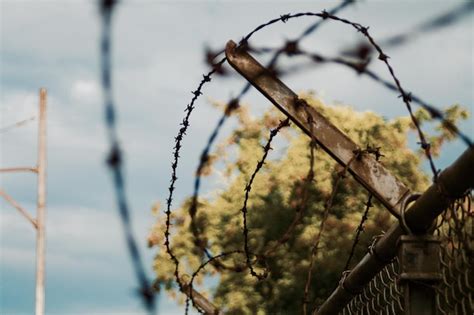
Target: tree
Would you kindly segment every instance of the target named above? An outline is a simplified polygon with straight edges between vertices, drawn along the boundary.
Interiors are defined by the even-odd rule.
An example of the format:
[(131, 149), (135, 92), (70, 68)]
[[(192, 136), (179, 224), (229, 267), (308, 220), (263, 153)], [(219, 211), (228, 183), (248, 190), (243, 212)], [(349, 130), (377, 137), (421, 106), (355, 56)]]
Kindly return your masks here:
[[(259, 282), (245, 267), (239, 272), (207, 265), (197, 277), (193, 285), (203, 292), (202, 283), (206, 277), (216, 284), (215, 288), (207, 293), (227, 314), (301, 314), (304, 288), (310, 263), (312, 246), (319, 231), (322, 215), (336, 179), (341, 170), (327, 154), (316, 147), (314, 165), (314, 180), (308, 181), (311, 139), (294, 127), (282, 129), (278, 143), (279, 150), (273, 150), (253, 183), (248, 202), (248, 243), (251, 253), (262, 253), (275, 245), (298, 215), (302, 214), (301, 219), (285, 243), (277, 247), (265, 260), (252, 258), (252, 263), (258, 273), (268, 270), (267, 278)], [(244, 190), (262, 155), (262, 146), (268, 137), (270, 128), (275, 128), (285, 117), (275, 110), (268, 111), (260, 118), (251, 117), (246, 107), (240, 107), (235, 112), (239, 125), (229, 138), (225, 139), (208, 159), (208, 163), (201, 171), (201, 175), (216, 174), (216, 162), (220, 162), (219, 173), (224, 180), (222, 187), (206, 197), (200, 197), (195, 222), (201, 238), (213, 254), (243, 249), (242, 215), (241, 211), (245, 194)], [(421, 171), (422, 154), (408, 148), (408, 138), (413, 126), (408, 116), (387, 120), (372, 112), (357, 112), (346, 106), (327, 106), (310, 94), (301, 96), (361, 147), (379, 148), (382, 155), (380, 162), (413, 191), (423, 191), (430, 182), (429, 177)], [(311, 306), (321, 303), (336, 286), (343, 270), (369, 193), (349, 176), (344, 176), (338, 187), (315, 258), (308, 299)], [(191, 275), (205, 259), (202, 250), (196, 247), (188, 211), (192, 201), (190, 197), (172, 215), (173, 228), (171, 242), (175, 255), (181, 260), (180, 273)], [(364, 255), (373, 237), (390, 226), (394, 222), (387, 210), (374, 200), (354, 255), (352, 265)], [(150, 244), (159, 247), (154, 266), (159, 284), (174, 295), (174, 266), (163, 247), (164, 220), (159, 220), (150, 235)], [(455, 137), (440, 124), (434, 129), (438, 132), (431, 139), (433, 154), (438, 154), (442, 143)], [(246, 258), (243, 253), (223, 257), (220, 261), (225, 266), (246, 266)], [(454, 104), (445, 113), (451, 122), (467, 118), (467, 112)], [(422, 123), (432, 120), (426, 112), (420, 110), (415, 114)]]

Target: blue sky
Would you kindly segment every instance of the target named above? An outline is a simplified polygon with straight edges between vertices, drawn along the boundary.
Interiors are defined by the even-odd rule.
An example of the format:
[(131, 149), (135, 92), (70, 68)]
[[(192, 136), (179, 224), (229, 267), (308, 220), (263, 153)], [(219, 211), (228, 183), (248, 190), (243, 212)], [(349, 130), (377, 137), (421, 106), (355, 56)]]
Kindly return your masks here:
[[(109, 175), (103, 161), (108, 147), (105, 137), (99, 76), (98, 44), (100, 33), (100, 21), (95, 1), (15, 1), (2, 0), (0, 4), (1, 16), (1, 55), (0, 128), (36, 114), (38, 87), (46, 87), (49, 93), (48, 144), (47, 284), (46, 301), (47, 314), (144, 314), (139, 301), (133, 292), (136, 285), (122, 235)], [(257, 25), (281, 14), (328, 9), (335, 5), (332, 1), (122, 1), (115, 11), (113, 34), (115, 100), (119, 117), (119, 134), (125, 154), (128, 193), (133, 213), (133, 226), (142, 247), (150, 277), (154, 249), (146, 249), (146, 237), (155, 219), (149, 210), (155, 201), (164, 202), (170, 175), (171, 152), (183, 111), (206, 68), (203, 51), (205, 46), (222, 47), (228, 39), (238, 40)], [(424, 36), (399, 48), (386, 51), (405, 87), (440, 108), (458, 102), (474, 111), (473, 15), (454, 25)], [(34, 234), (28, 223), (6, 203), (2, 201), (0, 213), (0, 314), (32, 314), (34, 302)], [(338, 102), (351, 105), (360, 110), (371, 110), (390, 118), (407, 114), (397, 95), (342, 67), (320, 67), (282, 79), (296, 91), (315, 90), (327, 103)], [(343, 11), (340, 15), (369, 26), (371, 32), (377, 40), (408, 30), (422, 21), (462, 3), (460, 2), (428, 1), (364, 1)], [(223, 100), (237, 94), (244, 82), (240, 77), (234, 76), (213, 81), (207, 88), (192, 117), (190, 131), (185, 140), (178, 176), (177, 203), (192, 192), (193, 171), (198, 163), (198, 155), (220, 113), (209, 105), (208, 99)], [(35, 122), (0, 135), (1, 167), (35, 164)], [(358, 34), (334, 23), (328, 23), (302, 43), (306, 49), (332, 54), (357, 42)], [(2, 174), (0, 186), (33, 213), (35, 203), (35, 177), (28, 174)], [(253, 42), (261, 46), (277, 46), (301, 32), (313, 19), (305, 18), (277, 25), (254, 36)], [(465, 148), (459, 141), (445, 150), (438, 162), (439, 168), (449, 165)], [(254, 90), (244, 99), (256, 116), (270, 105)], [(182, 314), (182, 308), (166, 296), (161, 296), (159, 306), (160, 314)], [(473, 135), (474, 129), (472, 119), (462, 125), (463, 132)], [(372, 69), (388, 78), (385, 68), (375, 64)], [(208, 190), (216, 183), (206, 182)]]

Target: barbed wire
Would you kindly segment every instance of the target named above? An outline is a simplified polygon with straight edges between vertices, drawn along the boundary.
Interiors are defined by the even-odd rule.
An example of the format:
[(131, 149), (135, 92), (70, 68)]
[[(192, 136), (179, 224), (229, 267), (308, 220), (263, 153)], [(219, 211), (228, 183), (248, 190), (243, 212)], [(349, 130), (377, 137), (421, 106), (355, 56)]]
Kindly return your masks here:
[[(262, 274), (256, 273), (252, 264), (251, 259), (250, 251), (248, 241), (248, 233), (249, 233), (247, 221), (247, 211), (248, 213), (247, 205), (253, 182), (257, 174), (262, 168), (264, 164), (268, 154), (271, 149), (271, 142), (281, 129), (290, 125), (289, 118), (281, 121), (279, 125), (274, 129), (271, 130), (269, 138), (266, 144), (263, 148), (263, 154), (261, 158), (258, 162), (254, 171), (250, 177), (250, 179), (246, 185), (245, 190), (245, 196), (242, 209), (241, 209), (243, 220), (244, 251), (246, 256), (247, 265), (250, 271), (251, 275), (259, 280), (263, 280), (267, 275), (267, 270), (265, 269)], [(258, 254), (257, 259), (258, 261), (264, 258)]]
[[(190, 124), (189, 122), (190, 116), (195, 107), (195, 102), (202, 93), (201, 91), (205, 83), (211, 81), (212, 74), (216, 72), (218, 67), (216, 67), (203, 76), (198, 88), (191, 93), (194, 95), (191, 101), (187, 106), (185, 110), (186, 114), (180, 125), (182, 126), (179, 130), (178, 134), (175, 138), (175, 144), (173, 152), (172, 173), (170, 185), (168, 189), (169, 193), (166, 203), (167, 203), (167, 208), (165, 212), (166, 216), (165, 243), (166, 251), (175, 265), (175, 269), (174, 274), (180, 290), (183, 291), (179, 275), (179, 261), (172, 251), (169, 238), (170, 234), (171, 218), (171, 210), (173, 197), (173, 193), (175, 189), (175, 184), (177, 179), (177, 170), (182, 140)], [(225, 60), (224, 58), (220, 64), (222, 64)]]
[[(328, 57), (315, 52), (310, 52), (303, 50), (298, 47), (294, 47), (286, 53), (289, 55), (309, 57), (314, 63), (333, 63), (348, 67), (360, 75), (365, 75), (374, 81), (380, 84), (390, 90), (397, 92), (399, 91), (396, 85), (384, 79), (367, 67), (369, 63), (368, 61), (355, 62), (339, 57)], [(473, 145), (473, 143), (469, 136), (464, 133), (455, 125), (443, 116), (445, 115), (433, 105), (425, 101), (418, 96), (410, 92), (411, 100), (419, 105), (429, 113), (435, 112), (442, 117), (442, 124), (449, 130), (463, 141), (469, 147)], [(261, 52), (263, 51), (267, 52), (271, 51), (280, 50), (277, 48), (259, 47), (261, 48), (251, 47), (251, 51)]]
[[(394, 35), (388, 37), (379, 41), (380, 46), (387, 48), (395, 48), (405, 44), (421, 35), (438, 30), (442, 28), (450, 26), (461, 21), (473, 13), (474, 9), (474, 1), (468, 1), (441, 14), (430, 18), (404, 32)], [(362, 61), (367, 61), (374, 52), (373, 47), (362, 42), (351, 47), (341, 51), (341, 55), (351, 57), (355, 57)], [(206, 60), (208, 64), (212, 65), (215, 58), (224, 52), (224, 49), (217, 50), (217, 52), (213, 52), (211, 49), (207, 48), (206, 53)], [(353, 5), (357, 1), (344, 1), (340, 6), (328, 11), (331, 14), (336, 14), (341, 9), (352, 3)], [(274, 53), (279, 48), (260, 49), (254, 50), (249, 45), (249, 51), (257, 53)], [(295, 67), (292, 71), (288, 71), (284, 72), (273, 69), (275, 73), (283, 74), (292, 73), (297, 70), (307, 70), (307, 66)], [(306, 30), (301, 36), (307, 32), (312, 30), (314, 26), (316, 29), (323, 20), (319, 20)], [(223, 71), (218, 74), (224, 75), (228, 72)]]
[[(239, 105), (240, 101), (251, 88), (251, 84), (247, 82), (237, 95), (228, 102), (225, 110), (212, 132), (206, 145), (200, 156), (200, 162), (197, 168), (194, 184), (194, 190), (192, 200), (189, 209), (189, 213), (191, 217), (191, 228), (193, 235), (195, 245), (199, 247), (209, 259), (213, 256), (207, 248), (205, 242), (201, 239), (194, 219), (198, 209), (198, 202), (201, 180), (201, 172), (208, 160), (210, 150), (220, 131), (228, 118)], [(214, 69), (216, 74), (226, 74), (222, 69), (222, 65), (226, 62), (226, 58), (221, 59), (221, 61), (217, 63), (214, 62), (215, 58), (222, 54), (224, 49), (217, 53), (207, 52), (207, 60), (209, 65)], [(325, 20), (320, 20), (313, 23), (298, 36), (292, 42), (298, 42), (316, 31)], [(357, 2), (354, 0), (343, 1), (338, 5), (328, 11), (335, 14), (350, 4)], [(276, 51), (271, 59), (267, 64), (267, 68), (274, 68), (283, 51)], [(211, 262), (217, 268), (229, 269), (228, 267), (220, 263), (218, 260)], [(254, 30), (245, 37), (249, 38), (257, 31)], [(295, 217), (294, 226), (299, 222)], [(262, 26), (259, 30), (264, 29)]]
[(314, 132), (314, 119), (309, 111), (309, 104), (303, 99), (296, 97), (295, 104), (302, 107), (306, 114), (306, 118), (310, 129), (311, 140), (309, 144), (310, 157), (309, 160), (309, 168), (308, 173), (304, 179), (302, 196), (300, 204), (296, 208), (293, 220), (285, 231), (275, 244), (264, 251), (264, 260), (290, 239), (292, 233), (303, 217), (309, 199), (311, 186), (313, 183), (315, 175), (314, 169), (315, 161), (315, 152), (317, 144)]
[(372, 200), (373, 196), (372, 193), (369, 193), (367, 201), (365, 204), (365, 209), (362, 216), (359, 224), (357, 228), (356, 227), (356, 232), (350, 252), (345, 264), (344, 271), (349, 269), (350, 264), (355, 252), (355, 250), (359, 242), (361, 233), (364, 231), (364, 225), (367, 219), (368, 219), (368, 215), (371, 207), (373, 207)]
[[(425, 154), (436, 182), (438, 173), (431, 154), (430, 146), (412, 109), (411, 103), (415, 102), (421, 105), (435, 119), (439, 120), (455, 132), (461, 138), (471, 146), (472, 143), (468, 137), (460, 132), (453, 124), (445, 119), (442, 112), (424, 102), (419, 98), (414, 99), (412, 94), (405, 91), (390, 62), (388, 57), (370, 34), (366, 26), (336, 16), (326, 11), (320, 13), (306, 12), (282, 15), (258, 26), (241, 39), (238, 46), (239, 49), (250, 49), (248, 41), (255, 33), (278, 22), (285, 23), (289, 20), (301, 17), (320, 17), (321, 21), (334, 20), (350, 26), (363, 35), (378, 54), (378, 59), (384, 63), (394, 83), (393, 84), (383, 80), (376, 74), (367, 70), (361, 63), (352, 63), (341, 58), (314, 58), (322, 62), (328, 60), (348, 66), (377, 80), (386, 86), (397, 91), (407, 109), (412, 122), (418, 134), (419, 143)], [(171, 209), (173, 194), (177, 178), (176, 173), (182, 141), (189, 125), (189, 118), (194, 108), (194, 103), (202, 93), (201, 89), (205, 83), (210, 82), (212, 74), (221, 72), (221, 66), (228, 60), (224, 58), (213, 64), (213, 68), (203, 79), (196, 90), (192, 92), (194, 96), (185, 111), (186, 113), (175, 141), (173, 156), (171, 183), (169, 187), (169, 196), (167, 200), (165, 240), (166, 251), (175, 265), (175, 276), (182, 291), (179, 275), (179, 260), (173, 253), (170, 245)], [(198, 237), (202, 232), (195, 224), (201, 175), (203, 166), (207, 163), (212, 145), (227, 118), (238, 105), (240, 98), (251, 88), (248, 82), (238, 97), (231, 100), (213, 132), (201, 156), (195, 180), (193, 199), (189, 212), (191, 216), (191, 230), (196, 238), (195, 244), (203, 249), (208, 259), (204, 265), (218, 261), (217, 256), (213, 256), (207, 249), (205, 244)], [(244, 251), (246, 255), (247, 265), (250, 270), (251, 275), (262, 281), (266, 276), (266, 268), (263, 274), (257, 274), (253, 268), (248, 242), (247, 211), (247, 203), (253, 180), (262, 167), (269, 149), (265, 147), (264, 156), (257, 167), (245, 189), (244, 205), (242, 210), (244, 225), (243, 231), (244, 235)], [(319, 231), (311, 251), (311, 260), (304, 292), (303, 308), (306, 314), (307, 298), (312, 269), (322, 233), (332, 204), (336, 189), (334, 189), (326, 203)], [(283, 48), (275, 50), (275, 54), (269, 65), (270, 69), (275, 64), (278, 57), (284, 53), (291, 55), (301, 53), (296, 42), (288, 41)], [(369, 195), (365, 211), (356, 233), (352, 250), (347, 263), (348, 267), (356, 246), (370, 207), (372, 196)], [(337, 188), (340, 180), (354, 158), (363, 153), (363, 150), (359, 150), (344, 168), (337, 178), (333, 188)], [(262, 258), (261, 254), (256, 256), (258, 261)], [(190, 300), (194, 302), (191, 295)]]
[(303, 301), (303, 314), (306, 315), (307, 313), (307, 309), (309, 289), (311, 281), (312, 275), (312, 271), (315, 259), (319, 248), (319, 244), (323, 233), (328, 216), (333, 204), (334, 198), (341, 180), (344, 178), (346, 173), (353, 161), (357, 159), (362, 153), (362, 151), (358, 151), (353, 153), (354, 154), (341, 171), (336, 173), (337, 175), (334, 181), (332, 191), (325, 203), (324, 211), (323, 211), (318, 233), (317, 234), (314, 240), (312, 250), (311, 248), (310, 262), (309, 266), (304, 290)]
[(233, 250), (235, 251), (224, 252), (220, 254), (214, 256), (208, 259), (199, 266), (193, 273), (190, 280), (189, 284), (188, 284), (190, 289), (189, 292), (190, 292), (186, 299), (185, 306), (185, 315), (187, 315), (189, 311), (189, 302), (192, 301), (194, 308), (201, 312), (199, 308), (195, 303), (193, 297), (193, 283), (196, 277), (200, 272), (202, 270), (209, 264), (212, 264), (212, 262), (235, 254), (243, 254), (244, 252), (240, 250)]
[[(368, 198), (365, 204), (365, 209), (362, 216), (359, 224), (356, 229), (356, 233), (354, 237), (350, 252), (343, 270), (348, 270), (352, 259), (355, 253), (355, 250), (360, 240), (360, 236), (364, 229), (364, 225), (368, 218), (368, 215), (371, 207), (373, 207), (372, 201), (373, 197), (373, 194), (369, 192)], [(363, 153), (369, 153), (374, 155), (376, 161), (379, 161), (382, 156), (383, 156), (380, 152), (381, 147), (372, 147), (368, 145)]]
[(213, 144), (217, 137), (228, 116), (231, 115), (232, 111), (238, 108), (238, 103), (236, 99), (233, 99), (227, 106), (224, 112), (213, 131), (201, 155), (199, 164), (195, 175), (194, 190), (189, 211), (191, 219), (191, 229), (194, 239), (195, 245), (201, 249), (216, 268), (221, 268), (228, 269), (226, 265), (221, 264), (219, 260), (212, 260), (212, 255), (207, 248), (206, 243), (198, 236), (203, 233), (197, 227), (195, 219), (198, 207), (198, 202), (202, 171), (209, 158), (209, 153)]
[[(472, 14), (474, 10), (474, 1), (466, 1), (466, 2), (437, 16), (430, 18), (409, 30), (409, 31), (392, 36), (380, 41), (380, 45), (386, 48), (399, 47), (397, 46), (403, 45), (423, 34), (435, 31), (441, 28), (449, 26), (460, 21), (464, 18)], [(350, 54), (350, 51), (345, 52)]]
[[(318, 20), (305, 29), (300, 35), (291, 41), (299, 42), (308, 36), (314, 33), (325, 21), (323, 20)], [(206, 62), (209, 66), (214, 67), (215, 65), (214, 60), (225, 52), (225, 48), (218, 49), (216, 52), (208, 48), (206, 50)], [(361, 1), (355, 0), (344, 0), (339, 4), (328, 11), (329, 13), (334, 14), (339, 13), (342, 9), (346, 8), (350, 5)], [(266, 25), (262, 24), (247, 35), (247, 42), (250, 37), (255, 33), (272, 24), (276, 22), (269, 21)], [(269, 65), (270, 67), (272, 63), (276, 63), (279, 57), (280, 57), (280, 53), (276, 52), (272, 57)], [(247, 83), (243, 90), (247, 90), (251, 86)], [(220, 71), (217, 73), (223, 75), (227, 73), (223, 71)], [(241, 91), (240, 95), (243, 96)], [(245, 91), (244, 94), (247, 92)]]
[(116, 125), (116, 114), (113, 97), (111, 66), (111, 23), (113, 10), (118, 1), (112, 0), (100, 0), (100, 11), (102, 18), (101, 59), (101, 64), (102, 86), (104, 94), (105, 120), (110, 148), (107, 159), (107, 164), (112, 175), (116, 198), (121, 221), (124, 231), (127, 246), (134, 270), (136, 276), (139, 284), (139, 294), (146, 309), (150, 314), (154, 314), (155, 310), (155, 296), (145, 271), (139, 249), (133, 233), (129, 208), (125, 190), (125, 179), (122, 166), (123, 160)]
[[(274, 19), (257, 27), (247, 36), (242, 39), (239, 44), (239, 47), (246, 46), (249, 38), (252, 34), (261, 29), (278, 21), (286, 22), (291, 19), (307, 16), (312, 17), (318, 17), (324, 19), (329, 19), (343, 23), (352, 27), (366, 38), (375, 50), (379, 53), (378, 58), (380, 60), (385, 64), (400, 94), (399, 97), (401, 98), (407, 109), (410, 117), (417, 131), (420, 141), (419, 143), (427, 158), (434, 176), (434, 180), (436, 181), (438, 173), (430, 151), (430, 145), (426, 140), (425, 136), (418, 121), (414, 115), (411, 105), (411, 94), (406, 92), (402, 87), (399, 79), (396, 75), (391, 63), (388, 61), (389, 57), (377, 43), (368, 31), (369, 27), (331, 14), (324, 10), (320, 13), (310, 12), (303, 12), (299, 13), (282, 15), (279, 19)], [(427, 108), (430, 114), (433, 118), (443, 120), (442, 114), (438, 111), (431, 111)], [(293, 45), (286, 50), (290, 50), (293, 49)]]
[(285, 231), (282, 234), (280, 238), (276, 240), (275, 244), (271, 246), (264, 251), (264, 257), (268, 257), (272, 255), (278, 248), (286, 243), (290, 238), (294, 230), (301, 221), (304, 215), (306, 209), (310, 194), (310, 189), (314, 179), (315, 174), (314, 170), (315, 156), (316, 145), (312, 140), (309, 146), (310, 146), (309, 170), (303, 181), (303, 190), (301, 194), (300, 202), (295, 209), (295, 215), (292, 221)]
[[(224, 57), (218, 62), (211, 61), (212, 70), (204, 75), (197, 89), (192, 92), (193, 98), (186, 108), (186, 113), (175, 141), (173, 156), (171, 182), (168, 191), (166, 217), (165, 244), (166, 250), (175, 265), (175, 277), (182, 292), (179, 277), (179, 261), (171, 250), (169, 238), (170, 234), (170, 227), (171, 211), (173, 195), (177, 178), (176, 174), (181, 146), (182, 140), (189, 126), (189, 118), (194, 108), (194, 104), (201, 94), (202, 86), (211, 81), (212, 74), (221, 72), (222, 66), (228, 60)], [(201, 178), (200, 180), (202, 168), (207, 161), (210, 149), (224, 123), (233, 110), (239, 106), (239, 100), (247, 93), (251, 86), (248, 82), (237, 96), (229, 102), (225, 112), (219, 120), (208, 141), (201, 155), (200, 162), (196, 174), (193, 197), (189, 212), (192, 219), (191, 228), (197, 246), (201, 249), (210, 260), (212, 256), (205, 246), (204, 242), (199, 238), (197, 226), (195, 225), (194, 220), (198, 206), (198, 200)], [(313, 24), (300, 35), (300, 40), (307, 36), (316, 30), (324, 21), (321, 20)], [(258, 31), (281, 20), (281, 18), (272, 20), (264, 26), (260, 26), (252, 31), (244, 37), (247, 41)], [(352, 3), (356, 2), (353, 0), (344, 1), (340, 4), (329, 11), (335, 13)], [(210, 261), (217, 267), (226, 268), (216, 260)], [(268, 66), (270, 66), (276, 62), (280, 54), (276, 54)]]
[[(426, 140), (425, 136), (418, 121), (414, 115), (411, 105), (412, 100), (411, 93), (406, 92), (402, 87), (399, 79), (395, 74), (394, 69), (388, 60), (390, 58), (377, 43), (368, 31), (369, 27), (361, 25), (360, 23), (353, 22), (347, 19), (336, 16), (324, 10), (320, 13), (310, 12), (303, 12), (292, 14), (286, 14), (259, 25), (240, 41), (237, 48), (240, 49), (244, 49), (248, 47), (248, 41), (252, 35), (266, 27), (280, 21), (285, 23), (291, 19), (303, 17), (318, 17), (324, 20), (330, 19), (353, 27), (356, 31), (361, 33), (369, 42), (373, 49), (378, 52), (378, 59), (384, 63), (394, 82), (400, 97), (408, 110), (409, 115), (417, 131), (420, 141), (419, 143), (427, 158), (435, 180), (436, 182), (438, 171), (434, 163), (430, 150), (430, 145)], [(433, 118), (440, 120), (444, 123), (446, 122), (441, 112), (435, 108), (427, 107), (425, 108)], [(289, 55), (298, 48), (296, 44), (288, 41), (285, 50)]]

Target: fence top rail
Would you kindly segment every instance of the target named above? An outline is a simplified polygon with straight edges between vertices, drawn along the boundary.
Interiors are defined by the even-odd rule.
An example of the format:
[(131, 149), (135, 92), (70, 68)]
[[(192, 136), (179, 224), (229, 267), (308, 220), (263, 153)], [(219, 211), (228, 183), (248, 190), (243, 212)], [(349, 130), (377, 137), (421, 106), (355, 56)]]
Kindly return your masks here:
[[(419, 234), (425, 233), (431, 227), (434, 220), (455, 200), (474, 188), (474, 177), (470, 176), (466, 177), (466, 174), (471, 174), (474, 170), (474, 147), (469, 147), (454, 163), (443, 171), (438, 177), (437, 181), (430, 186), (413, 204), (405, 213), (406, 223), (412, 232)], [(397, 221), (380, 239), (362, 259), (341, 281), (337, 288), (318, 310), (314, 311), (313, 315), (338, 314), (365, 285), (396, 256), (396, 246), (399, 239), (402, 235), (407, 233), (401, 225)]]

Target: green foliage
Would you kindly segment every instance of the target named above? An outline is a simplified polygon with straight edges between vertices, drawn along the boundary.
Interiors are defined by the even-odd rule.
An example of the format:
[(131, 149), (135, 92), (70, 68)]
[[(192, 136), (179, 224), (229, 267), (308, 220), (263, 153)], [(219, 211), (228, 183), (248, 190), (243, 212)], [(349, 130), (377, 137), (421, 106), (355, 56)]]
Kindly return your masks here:
[[(202, 285), (203, 278), (216, 275), (217, 286), (209, 293), (215, 303), (229, 314), (301, 314), (302, 301), (313, 241), (318, 231), (324, 204), (331, 192), (338, 168), (327, 154), (318, 148), (315, 163), (315, 179), (309, 188), (310, 194), (302, 221), (296, 228), (287, 243), (277, 249), (266, 262), (270, 272), (267, 279), (260, 282), (251, 277), (247, 269), (239, 273), (216, 269), (210, 265), (203, 270), (194, 283), (200, 292), (206, 292)], [(275, 110), (271, 110), (258, 119), (252, 118), (244, 106), (235, 112), (240, 124), (230, 137), (219, 145), (216, 153), (210, 158), (204, 175), (215, 174), (213, 163), (220, 161), (225, 165), (219, 172), (225, 183), (224, 187), (206, 198), (200, 198), (197, 216), (197, 224), (211, 251), (216, 254), (243, 248), (242, 223), (241, 210), (244, 198), (244, 188), (262, 155), (262, 146), (266, 141), (270, 128), (274, 128), (283, 117)], [(261, 253), (274, 244), (293, 220), (309, 165), (309, 139), (294, 126), (281, 132), (278, 146), (284, 148), (270, 152), (270, 158), (255, 179), (248, 204), (249, 245), (253, 253)], [(310, 105), (314, 107), (337, 126), (362, 148), (367, 146), (380, 147), (383, 155), (380, 162), (414, 191), (423, 191), (429, 183), (428, 177), (421, 171), (422, 156), (407, 147), (408, 136), (415, 137), (412, 131), (413, 127), (408, 116), (387, 120), (372, 112), (357, 112), (348, 107), (324, 105), (310, 95), (303, 95)], [(355, 232), (363, 212), (368, 193), (348, 175), (341, 183), (329, 216), (314, 266), (309, 300), (318, 303), (324, 300), (336, 286), (350, 250)], [(191, 275), (204, 258), (201, 251), (194, 246), (188, 211), (190, 199), (179, 208), (175, 210), (172, 217), (173, 228), (171, 242), (175, 255), (181, 260), (180, 273)], [(163, 242), (164, 221), (161, 217), (150, 236), (150, 244), (159, 247), (154, 266), (158, 280), (169, 292), (173, 292), (173, 265), (164, 249)], [(378, 203), (371, 211), (353, 261), (355, 264), (364, 254), (373, 237), (389, 227), (394, 222), (388, 212)], [(438, 153), (442, 142), (453, 139), (451, 134), (440, 126), (437, 130), (439, 134), (431, 139)], [(467, 117), (467, 113), (456, 105), (447, 109), (447, 116), (454, 124), (458, 119)], [(221, 260), (227, 265), (245, 265), (245, 256), (238, 254)], [(427, 113), (419, 110), (416, 114), (422, 123), (431, 120)], [(257, 271), (261, 272), (263, 266), (257, 262)]]

